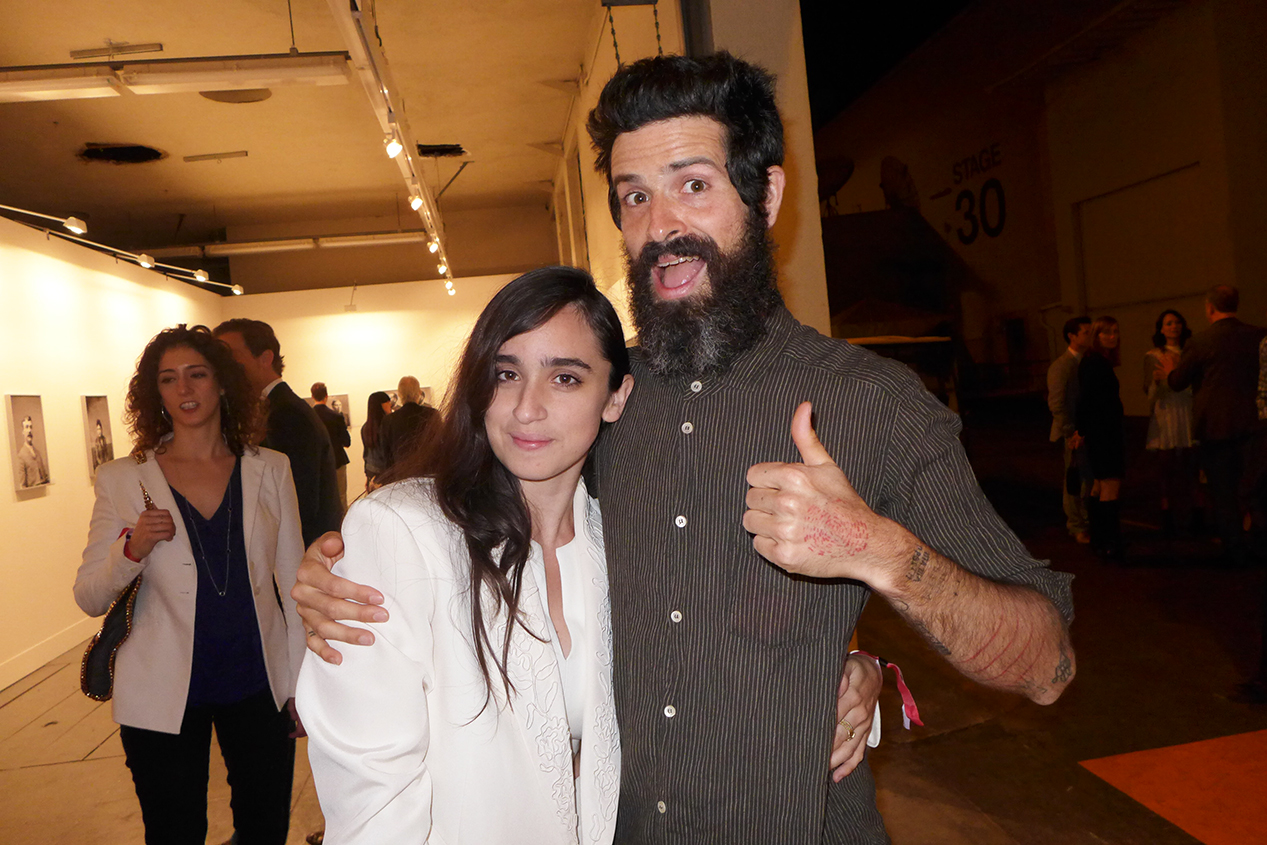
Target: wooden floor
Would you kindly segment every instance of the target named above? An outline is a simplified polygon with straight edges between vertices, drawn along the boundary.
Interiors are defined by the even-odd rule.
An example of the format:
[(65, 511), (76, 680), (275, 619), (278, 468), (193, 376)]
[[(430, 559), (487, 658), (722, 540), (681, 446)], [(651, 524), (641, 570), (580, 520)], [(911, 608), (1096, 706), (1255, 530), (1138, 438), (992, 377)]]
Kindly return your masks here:
[[(0, 693), (0, 843), (7, 845), (116, 845), (143, 842), (143, 827), (139, 808), (109, 703), (100, 704), (85, 697), (79, 689), (79, 661), (85, 642)], [(291, 829), (287, 845), (297, 845), (322, 823), (306, 755), (306, 740), (300, 740), (296, 760)], [(219, 845), (233, 834), (225, 769), (217, 750), (213, 749), (208, 800), (209, 843)]]

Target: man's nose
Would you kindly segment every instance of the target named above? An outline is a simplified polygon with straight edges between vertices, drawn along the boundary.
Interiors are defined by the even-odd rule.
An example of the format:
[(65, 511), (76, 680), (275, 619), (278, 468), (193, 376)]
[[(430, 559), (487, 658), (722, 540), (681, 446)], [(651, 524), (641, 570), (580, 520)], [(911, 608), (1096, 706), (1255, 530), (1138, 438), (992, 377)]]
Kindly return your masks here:
[(650, 227), (649, 232), (653, 241), (662, 242), (686, 234), (686, 228), (676, 204), (666, 198), (658, 197), (650, 200)]

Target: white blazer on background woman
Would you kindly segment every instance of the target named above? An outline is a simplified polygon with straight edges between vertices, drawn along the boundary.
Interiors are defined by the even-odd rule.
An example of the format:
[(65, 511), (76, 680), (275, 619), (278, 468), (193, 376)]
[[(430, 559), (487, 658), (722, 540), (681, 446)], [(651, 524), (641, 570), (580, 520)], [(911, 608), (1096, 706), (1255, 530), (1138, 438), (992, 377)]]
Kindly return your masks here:
[[(576, 780), (560, 669), (551, 640), (543, 583), (537, 573), (541, 549), (535, 544), (523, 574), (520, 609), (528, 630), (515, 626), (506, 667), (515, 690), (508, 704), (495, 664), (488, 662), (495, 692), (485, 705), (487, 686), (478, 664), (471, 630), (469, 556), (463, 536), (435, 504), (430, 481), (412, 480), (388, 486), (355, 503), (344, 521), (345, 554), (334, 572), (382, 591), (390, 621), (372, 626), (377, 641), (370, 647), (345, 647), (341, 666), (332, 666), (309, 654), (302, 668), (296, 702), (309, 736), (309, 755), (330, 845), (428, 842), (471, 845), (579, 843), (602, 845), (613, 840), (619, 784), (620, 753), (611, 681), (611, 630), (599, 507), (579, 484), (573, 504), (576, 549), (569, 549), (568, 562), (585, 568), (582, 595), (587, 620), (595, 620), (588, 650), (577, 636), (568, 659), (583, 658), (586, 691), (581, 745)], [(485, 602), (490, 643), (500, 650), (506, 628), (505, 610), (490, 620), (492, 601)]]
[[(100, 616), (136, 574), (144, 574), (135, 605), (131, 634), (116, 655), (112, 718), (122, 725), (174, 734), (179, 734), (185, 710), (191, 673), (198, 578), (194, 553), (181, 514), (153, 451), (145, 451), (143, 463), (129, 456), (99, 466), (95, 483), (96, 498), (86, 546), (74, 587), (76, 602), (89, 615)], [(290, 593), (303, 552), (297, 502), (288, 457), (263, 447), (253, 454), (249, 449), (241, 458), (242, 522), (255, 608), (271, 691), (279, 711), (292, 696), (297, 672), (305, 649), (303, 628)], [(173, 540), (160, 542), (141, 563), (125, 557), (123, 529), (132, 528), (145, 507), (142, 484), (157, 508), (170, 511), (177, 531)]]

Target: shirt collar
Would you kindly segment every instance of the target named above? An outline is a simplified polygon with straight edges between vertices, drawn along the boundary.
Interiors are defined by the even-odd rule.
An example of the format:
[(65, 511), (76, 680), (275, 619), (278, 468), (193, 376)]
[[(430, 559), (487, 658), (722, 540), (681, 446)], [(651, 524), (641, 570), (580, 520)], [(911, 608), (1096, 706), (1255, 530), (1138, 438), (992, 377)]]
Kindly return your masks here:
[(262, 393), (263, 397), (268, 397), (274, 388), (283, 381), (283, 378), (279, 376), (263, 388)]
[(1073, 347), (1068, 347), (1067, 351), (1071, 356), (1080, 361), (1083, 356), (1083, 353), (1075, 350)]

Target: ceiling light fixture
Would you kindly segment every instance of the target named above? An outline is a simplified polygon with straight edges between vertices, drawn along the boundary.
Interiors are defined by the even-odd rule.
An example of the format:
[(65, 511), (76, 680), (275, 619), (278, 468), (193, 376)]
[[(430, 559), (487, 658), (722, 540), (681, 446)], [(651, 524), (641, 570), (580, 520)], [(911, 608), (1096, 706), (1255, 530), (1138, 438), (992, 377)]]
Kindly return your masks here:
[(117, 61), (28, 67), (0, 68), (0, 102), (41, 101), (109, 97), (129, 93), (145, 95), (188, 92), (249, 90), (294, 85), (337, 85), (349, 82), (348, 55), (342, 51), (297, 54), (273, 54), (249, 56), (143, 60), (121, 64)]
[(442, 275), (447, 274), (448, 270), (447, 264), (443, 263), (438, 265), (438, 272)]
[(421, 196), (417, 194), (413, 194), (410, 199), (409, 204), (412, 210), (417, 211), (423, 206), (423, 200)]
[(404, 147), (400, 140), (395, 134), (389, 133), (384, 137), (384, 144), (386, 152), (389, 158), (395, 159), (402, 151)]
[(451, 288), (448, 290), (448, 294), (451, 296), (455, 295), (455, 290)]
[(155, 259), (150, 255), (142, 253), (137, 256), (137, 262), (142, 268), (151, 269), (155, 267)]
[(439, 248), (439, 243), (435, 240), (430, 240), (428, 243), (428, 250), (433, 254), (437, 253)]
[(70, 58), (78, 60), (93, 58), (110, 58), (117, 55), (134, 54), (163, 51), (163, 44), (158, 42), (136, 44), (115, 42), (107, 40), (107, 46), (102, 48), (95, 48), (69, 51)]
[(243, 287), (239, 284), (235, 284), (231, 286), (231, 291), (233, 295), (243, 295), (244, 291)]
[(209, 282), (209, 276), (205, 270), (198, 269), (194, 271), (194, 279), (199, 282)]
[(76, 235), (84, 235), (88, 228), (83, 220), (74, 216), (63, 218), (29, 210), (0, 204), (0, 209), (57, 222)]

